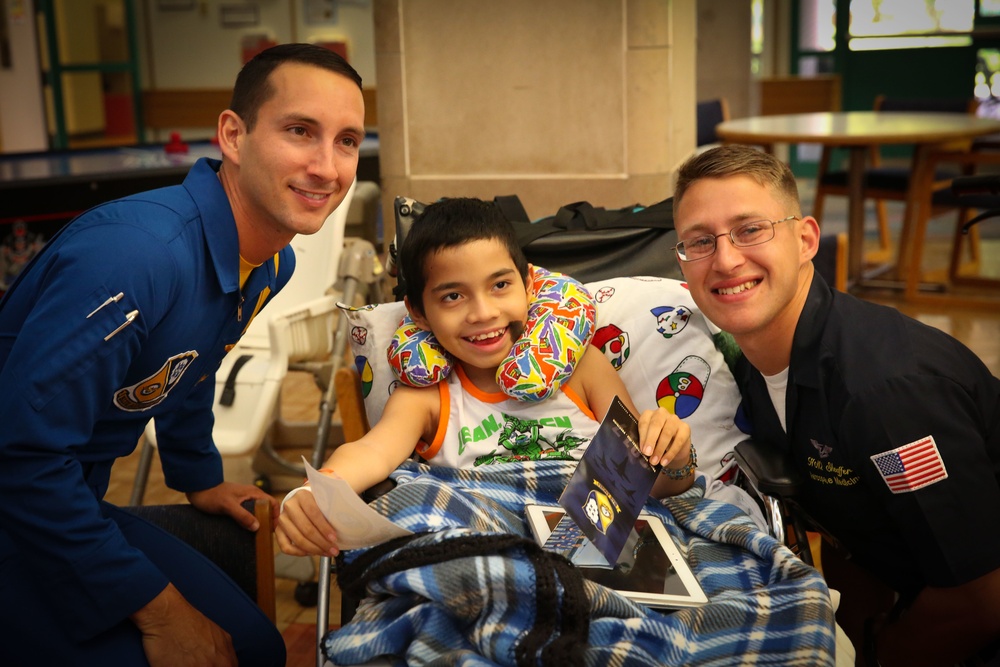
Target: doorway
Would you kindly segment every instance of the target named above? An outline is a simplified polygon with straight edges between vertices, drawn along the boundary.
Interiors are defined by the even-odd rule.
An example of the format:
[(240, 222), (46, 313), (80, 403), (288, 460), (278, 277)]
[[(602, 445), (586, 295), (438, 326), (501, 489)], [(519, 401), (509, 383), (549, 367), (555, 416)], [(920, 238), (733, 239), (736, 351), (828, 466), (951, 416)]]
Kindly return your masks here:
[(134, 0), (37, 0), (37, 24), (50, 149), (102, 147), (133, 144), (143, 135), (140, 85), (136, 43)]
[[(972, 98), (975, 93), (979, 51), (996, 42), (997, 18), (991, 16), (990, 5), (997, 6), (996, 0), (929, 0), (919, 3), (908, 0), (799, 0), (791, 4), (791, 42), (789, 72), (805, 76), (834, 73), (839, 74), (843, 83), (842, 104), (844, 110), (872, 110), (877, 94), (899, 98)], [(791, 151), (790, 160), (795, 174), (814, 177), (819, 151), (811, 146)]]

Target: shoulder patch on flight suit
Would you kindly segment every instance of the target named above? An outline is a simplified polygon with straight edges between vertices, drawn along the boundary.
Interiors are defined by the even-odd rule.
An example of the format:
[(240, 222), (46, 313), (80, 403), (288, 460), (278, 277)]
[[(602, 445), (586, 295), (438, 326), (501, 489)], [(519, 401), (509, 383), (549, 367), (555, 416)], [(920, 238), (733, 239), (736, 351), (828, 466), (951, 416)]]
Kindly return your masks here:
[(196, 350), (184, 352), (169, 358), (160, 369), (150, 376), (131, 386), (123, 388), (117, 391), (114, 398), (114, 404), (121, 409), (127, 411), (145, 411), (155, 406), (164, 400), (172, 389), (179, 381), (194, 359), (199, 356)]

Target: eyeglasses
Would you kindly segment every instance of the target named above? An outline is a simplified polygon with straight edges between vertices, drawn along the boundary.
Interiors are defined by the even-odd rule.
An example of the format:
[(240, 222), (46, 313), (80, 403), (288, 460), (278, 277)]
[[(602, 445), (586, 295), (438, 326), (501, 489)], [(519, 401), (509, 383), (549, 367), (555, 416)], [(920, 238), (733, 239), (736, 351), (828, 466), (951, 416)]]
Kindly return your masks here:
[(795, 216), (789, 216), (779, 221), (760, 220), (745, 222), (725, 233), (717, 235), (702, 235), (676, 244), (675, 251), (679, 260), (689, 262), (703, 259), (715, 254), (717, 247), (717, 239), (724, 236), (728, 236), (735, 247), (745, 247), (763, 244), (773, 239), (775, 234), (774, 226), (782, 222), (799, 219)]

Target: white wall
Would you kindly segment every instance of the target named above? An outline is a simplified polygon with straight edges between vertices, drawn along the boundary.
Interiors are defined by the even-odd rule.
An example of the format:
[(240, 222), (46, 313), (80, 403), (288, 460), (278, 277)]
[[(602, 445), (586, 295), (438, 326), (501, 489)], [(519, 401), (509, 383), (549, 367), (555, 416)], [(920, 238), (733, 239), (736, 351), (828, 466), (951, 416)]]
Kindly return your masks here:
[[(0, 150), (7, 152), (38, 151), (47, 149), (48, 143), (46, 134), (42, 88), (41, 84), (37, 40), (34, 26), (33, 1), (29, 0), (13, 3), (8, 0), (0, 0), (0, 6), (8, 15), (12, 65), (11, 69), (0, 69)], [(19, 13), (11, 11), (16, 3)]]
[(611, 208), (659, 201), (670, 195), (674, 165), (695, 146), (695, 60), (696, 0), (374, 0), (379, 74), (378, 119), (383, 209), (391, 212), (394, 195), (403, 194), (425, 202), (447, 195), (491, 198), (499, 194), (517, 193), (531, 218), (552, 214), (564, 203), (583, 200)]
[(697, 0), (697, 48), (696, 52), (697, 74), (697, 101), (727, 98), (731, 118), (741, 118), (752, 114), (755, 105), (752, 99), (754, 88), (751, 84), (751, 0)]
[[(259, 8), (260, 24), (250, 27), (225, 27), (220, 24), (220, 6), (239, 4), (228, 0), (197, 0), (194, 10), (161, 11), (156, 1), (137, 2), (140, 7), (141, 58), (143, 62), (143, 87), (162, 89), (193, 88), (231, 88), (241, 65), (241, 42), (244, 36), (264, 33), (277, 42), (347, 41), (348, 59), (362, 77), (366, 88), (376, 87), (372, 2), (364, 0), (318, 3), (311, 0), (259, 0), (249, 4)], [(333, 8), (332, 21), (315, 24), (307, 23), (306, 9), (311, 6), (329, 6)]]

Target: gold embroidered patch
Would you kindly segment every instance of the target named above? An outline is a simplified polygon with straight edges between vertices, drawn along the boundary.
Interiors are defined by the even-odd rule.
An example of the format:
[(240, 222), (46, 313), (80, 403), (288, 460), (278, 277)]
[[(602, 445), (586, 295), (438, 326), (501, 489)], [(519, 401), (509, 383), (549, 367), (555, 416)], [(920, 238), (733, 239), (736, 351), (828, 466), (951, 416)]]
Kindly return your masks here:
[(124, 411), (145, 411), (157, 405), (165, 399), (173, 387), (177, 385), (186, 370), (198, 355), (197, 351), (192, 350), (174, 356), (168, 359), (161, 368), (149, 377), (129, 387), (122, 388), (116, 392), (114, 399), (115, 405)]

